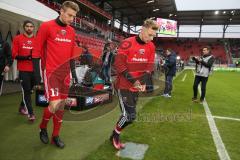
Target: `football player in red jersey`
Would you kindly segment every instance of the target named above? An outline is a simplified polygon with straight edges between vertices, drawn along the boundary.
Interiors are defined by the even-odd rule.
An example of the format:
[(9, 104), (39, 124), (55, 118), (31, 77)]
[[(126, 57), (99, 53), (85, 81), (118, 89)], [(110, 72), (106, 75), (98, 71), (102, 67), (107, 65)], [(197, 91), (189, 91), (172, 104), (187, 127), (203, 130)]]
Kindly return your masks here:
[(136, 106), (138, 97), (138, 93), (146, 90), (147, 77), (149, 77), (153, 71), (154, 67), (155, 47), (153, 43), (151, 42), (156, 35), (156, 31), (158, 30), (158, 26), (156, 21), (149, 19), (145, 20), (141, 31), (139, 35), (125, 39), (120, 45), (118, 50), (118, 54), (116, 55), (114, 65), (117, 72), (116, 87), (118, 94), (118, 96), (122, 113), (114, 129), (110, 139), (113, 145), (116, 149), (120, 149), (124, 148), (124, 144), (120, 142), (120, 134), (123, 129), (134, 121), (136, 117)]
[(34, 29), (34, 25), (32, 21), (26, 20), (23, 25), (24, 33), (16, 36), (13, 40), (12, 51), (12, 57), (17, 60), (17, 68), (19, 71), (19, 78), (21, 83), (22, 89), (23, 98), (19, 108), (19, 112), (22, 114), (27, 115), (28, 113), (28, 117), (29, 121), (33, 122), (35, 120), (35, 116), (33, 112), (31, 96), (31, 91), (34, 85), (33, 62), (32, 64), (32, 50), (35, 42), (35, 38), (33, 33)]
[(39, 66), (39, 58), (41, 58), (42, 65), (44, 84), (46, 96), (49, 102), (49, 106), (44, 109), (43, 114), (42, 121), (40, 125), (40, 138), (43, 143), (47, 144), (49, 141), (47, 130), (47, 125), (52, 116), (53, 120), (53, 130), (52, 134), (51, 143), (55, 145), (60, 148), (64, 148), (64, 143), (59, 137), (59, 132), (60, 130), (64, 112), (65, 101), (68, 95), (69, 84), (65, 81), (70, 72), (70, 60), (73, 56), (73, 50), (75, 42), (75, 31), (70, 25), (73, 21), (79, 9), (78, 5), (71, 1), (66, 1), (61, 5), (60, 16), (56, 19), (42, 23), (38, 31), (36, 40), (37, 42), (34, 48), (33, 52), (35, 76), (38, 85), (40, 81)]

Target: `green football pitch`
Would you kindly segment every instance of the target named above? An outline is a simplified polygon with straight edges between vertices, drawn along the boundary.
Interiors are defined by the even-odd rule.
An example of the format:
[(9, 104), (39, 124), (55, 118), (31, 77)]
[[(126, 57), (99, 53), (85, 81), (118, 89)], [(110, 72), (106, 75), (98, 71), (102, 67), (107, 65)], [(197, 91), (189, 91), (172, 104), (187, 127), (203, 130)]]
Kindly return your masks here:
[[(144, 98), (140, 98), (138, 105), (138, 117), (135, 123), (125, 129), (122, 133), (121, 138), (123, 142), (132, 142), (144, 144), (150, 145), (143, 159), (150, 160), (211, 160), (220, 159), (214, 139), (215, 134), (211, 132), (204, 108), (202, 104), (192, 102), (192, 86), (194, 78), (192, 70), (185, 70), (178, 75), (174, 81), (174, 86), (172, 98), (167, 99), (163, 97), (159, 96)], [(106, 114), (87, 120), (67, 118), (64, 122), (61, 132), (61, 137), (67, 145), (64, 149), (59, 149), (54, 146), (49, 144), (45, 145), (40, 142), (38, 124), (40, 123), (42, 107), (34, 107), (37, 119), (35, 123), (30, 124), (24, 116), (18, 114), (17, 111), (21, 97), (20, 93), (9, 95), (0, 96), (0, 115), (1, 119), (0, 124), (0, 160), (79, 160), (83, 159), (90, 160), (106, 160), (123, 159), (116, 156), (116, 151), (111, 145), (108, 139), (120, 112), (116, 101), (108, 106), (113, 108)], [(240, 74), (236, 72), (219, 72), (214, 73), (209, 79), (207, 87), (206, 101), (210, 110), (226, 152), (232, 160), (238, 160), (240, 156), (240, 103), (239, 99), (240, 95), (240, 87), (239, 82), (240, 78)], [(89, 116), (92, 112), (96, 112), (99, 110), (89, 110)], [(48, 129), (50, 134), (52, 123), (50, 123)], [(71, 117), (71, 113), (66, 113), (66, 117)], [(73, 116), (83, 116), (74, 114)]]

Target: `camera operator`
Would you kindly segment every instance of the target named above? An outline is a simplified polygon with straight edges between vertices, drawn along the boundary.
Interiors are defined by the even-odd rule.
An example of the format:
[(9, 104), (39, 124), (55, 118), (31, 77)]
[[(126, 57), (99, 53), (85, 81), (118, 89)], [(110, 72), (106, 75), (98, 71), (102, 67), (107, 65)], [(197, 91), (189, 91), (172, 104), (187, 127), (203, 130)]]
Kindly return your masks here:
[(211, 73), (212, 67), (214, 62), (214, 58), (212, 54), (211, 53), (211, 48), (208, 46), (207, 46), (202, 49), (202, 51), (203, 55), (200, 57), (195, 57), (191, 58), (196, 62), (196, 71), (194, 83), (193, 87), (194, 95), (192, 99), (192, 101), (197, 102), (197, 98), (198, 86), (201, 81), (201, 93), (200, 102), (201, 104), (204, 100), (206, 92), (206, 86), (208, 79), (208, 78)]

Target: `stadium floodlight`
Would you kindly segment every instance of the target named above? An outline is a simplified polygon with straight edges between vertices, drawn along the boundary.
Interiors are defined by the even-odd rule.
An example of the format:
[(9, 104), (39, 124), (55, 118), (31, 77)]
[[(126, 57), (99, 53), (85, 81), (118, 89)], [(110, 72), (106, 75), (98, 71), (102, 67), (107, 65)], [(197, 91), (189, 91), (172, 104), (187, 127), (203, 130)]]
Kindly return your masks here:
[(215, 11), (215, 15), (219, 14), (219, 11)]
[(223, 14), (226, 14), (226, 11), (223, 11)]
[(150, 0), (145, 3), (148, 3), (149, 4), (154, 2), (154, 0)]

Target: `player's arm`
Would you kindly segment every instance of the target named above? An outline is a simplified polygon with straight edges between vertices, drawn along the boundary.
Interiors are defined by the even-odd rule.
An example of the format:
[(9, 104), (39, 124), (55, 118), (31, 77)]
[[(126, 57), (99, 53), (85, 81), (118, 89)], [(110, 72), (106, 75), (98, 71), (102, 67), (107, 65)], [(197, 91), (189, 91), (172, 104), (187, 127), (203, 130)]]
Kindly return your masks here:
[(148, 73), (152, 73), (154, 70), (154, 66), (155, 54), (156, 50), (155, 52), (155, 47), (156, 46), (152, 45), (151, 50), (149, 57), (149, 58), (146, 71)]
[(146, 83), (146, 80), (150, 79), (154, 71), (154, 67), (155, 51), (155, 47), (156, 46), (152, 45), (150, 54), (149, 55), (148, 60), (149, 58), (146, 69), (144, 72), (144, 73), (141, 78), (141, 83), (144, 84)]
[(33, 67), (35, 82), (36, 85), (39, 85), (41, 81), (40, 70), (40, 61), (42, 50), (43, 49), (45, 44), (47, 40), (48, 31), (48, 27), (46, 25), (42, 24), (39, 29), (37, 34), (36, 38), (32, 52), (32, 57)]
[(146, 87), (146, 85), (150, 85), (148, 84), (152, 81), (151, 78), (152, 80), (152, 75), (154, 71), (154, 67), (155, 51), (155, 47), (153, 44), (151, 48), (150, 48), (151, 50), (148, 57), (148, 63), (146, 64), (147, 66), (145, 70), (143, 75), (140, 78), (140, 83), (144, 85), (142, 85), (143, 89), (140, 91), (145, 91)]
[(70, 61), (70, 67), (73, 81), (73, 83), (79, 82), (78, 81), (76, 73), (75, 58), (74, 50), (75, 44), (75, 34), (74, 32), (72, 39), (72, 47)]

